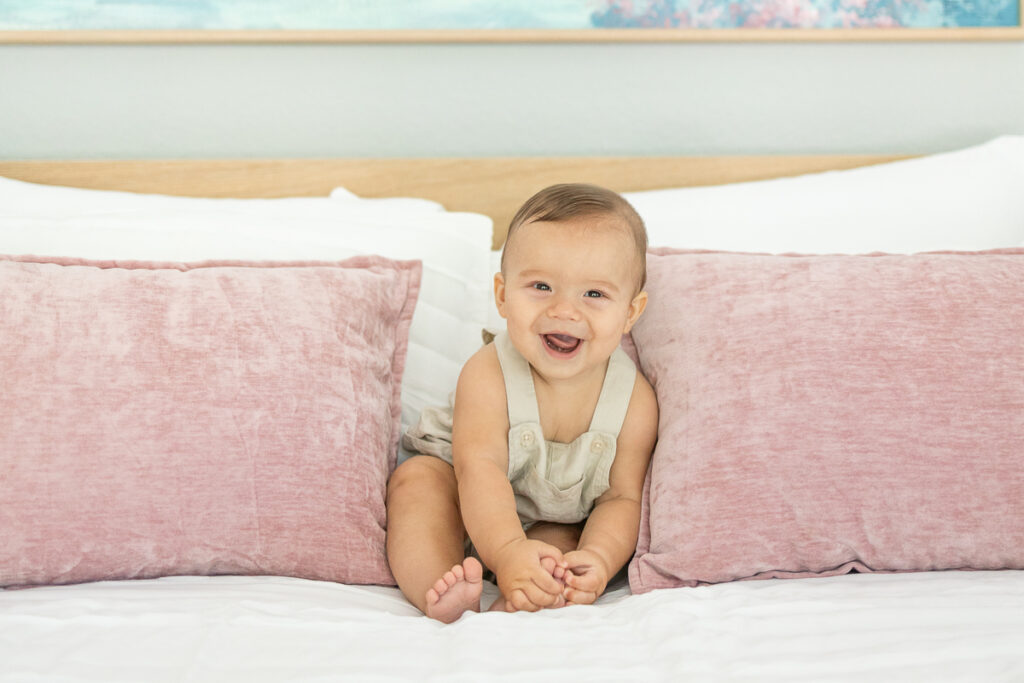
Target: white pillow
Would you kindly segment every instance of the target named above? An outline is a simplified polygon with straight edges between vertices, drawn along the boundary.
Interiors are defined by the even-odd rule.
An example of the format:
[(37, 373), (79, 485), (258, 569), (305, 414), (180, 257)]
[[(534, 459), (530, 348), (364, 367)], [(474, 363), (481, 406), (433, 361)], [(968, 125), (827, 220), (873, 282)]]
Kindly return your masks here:
[(623, 194), (646, 222), (651, 246), (757, 252), (860, 253), (879, 251), (902, 253), (936, 250), (976, 250), (1014, 246), (1024, 240), (1024, 136), (1007, 136), (967, 149), (857, 169), (821, 173), (790, 178), (705, 187), (671, 189)]
[(113, 215), (171, 209), (199, 213), (212, 210), (219, 212), (257, 212), (281, 216), (314, 213), (330, 203), (340, 202), (353, 211), (362, 214), (436, 212), (444, 211), (443, 205), (431, 200), (416, 198), (361, 198), (343, 188), (333, 190), (330, 197), (292, 197), (265, 199), (251, 199), (188, 197), (99, 190), (37, 184), (0, 177), (0, 218), (37, 216), (47, 218), (89, 215)]
[(446, 211), (441, 203), (423, 198), (403, 197), (375, 198), (364, 198), (343, 187), (335, 187), (329, 195), (331, 200), (352, 202), (375, 207), (383, 207), (390, 210), (414, 212), (425, 211)]
[(219, 259), (260, 260), (335, 260), (367, 252), (398, 259), (420, 259), (424, 265), (421, 292), (410, 330), (410, 343), (402, 390), (402, 423), (406, 427), (415, 422), (424, 406), (445, 403), (465, 360), (480, 347), (480, 330), (486, 326), (492, 301), (489, 266), (492, 225), (490, 219), (479, 214), (446, 212), (435, 203), (424, 200), (376, 200), (313, 198), (256, 200), (198, 199), (49, 187), (0, 178), (0, 253), (131, 260), (188, 261)]

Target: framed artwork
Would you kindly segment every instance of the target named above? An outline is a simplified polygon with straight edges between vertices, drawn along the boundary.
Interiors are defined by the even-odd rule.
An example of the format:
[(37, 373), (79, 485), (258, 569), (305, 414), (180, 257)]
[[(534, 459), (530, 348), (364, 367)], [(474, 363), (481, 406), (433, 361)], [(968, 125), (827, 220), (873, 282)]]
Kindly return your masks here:
[(520, 42), (838, 40), (1010, 40), (1024, 38), (1021, 0), (487, 0), (98, 0), (0, 0), (0, 42), (70, 42)]

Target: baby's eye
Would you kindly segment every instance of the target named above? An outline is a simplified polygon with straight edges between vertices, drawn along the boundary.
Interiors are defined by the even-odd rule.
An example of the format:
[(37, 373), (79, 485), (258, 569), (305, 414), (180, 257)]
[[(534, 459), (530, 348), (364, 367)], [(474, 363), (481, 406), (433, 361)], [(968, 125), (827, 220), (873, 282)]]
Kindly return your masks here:
[(542, 291), (550, 291), (550, 287), (545, 283), (541, 282), (537, 282), (532, 284), (532, 288)]
[(603, 293), (597, 290), (588, 290), (584, 296), (590, 298), (600, 298), (604, 296)]

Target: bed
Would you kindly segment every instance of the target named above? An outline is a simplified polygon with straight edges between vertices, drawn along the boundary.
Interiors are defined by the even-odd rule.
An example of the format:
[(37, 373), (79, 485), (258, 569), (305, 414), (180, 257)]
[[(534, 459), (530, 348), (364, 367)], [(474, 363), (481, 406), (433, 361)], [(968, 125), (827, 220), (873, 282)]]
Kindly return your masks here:
[[(972, 148), (928, 156), (554, 159), (0, 162), (0, 532), (0, 681), (243, 681), (868, 680), (1015, 681), (1024, 679), (1024, 268), (1024, 138), (1008, 136)], [(424, 405), (444, 399), (483, 327), (501, 326), (489, 304), (490, 278), (509, 217), (531, 192), (563, 180), (594, 182), (625, 193), (648, 224), (651, 307), (625, 344), (659, 392), (660, 436), (647, 481), (637, 555), (595, 605), (528, 613), (470, 613), (448, 626), (423, 617), (394, 587), (383, 554), (385, 481), (399, 459), (398, 435)], [(486, 583), (484, 606), (498, 594)]]

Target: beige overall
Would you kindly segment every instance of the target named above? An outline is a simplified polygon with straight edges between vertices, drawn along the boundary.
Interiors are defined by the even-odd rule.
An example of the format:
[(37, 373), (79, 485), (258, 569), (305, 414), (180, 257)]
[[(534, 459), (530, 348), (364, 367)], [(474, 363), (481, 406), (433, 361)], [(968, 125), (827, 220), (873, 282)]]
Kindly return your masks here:
[[(509, 341), (507, 334), (501, 333), (494, 340), (505, 383), (510, 427), (508, 438), (509, 461), (508, 474), (515, 496), (517, 512), (525, 529), (537, 521), (577, 523), (589, 516), (596, 499), (609, 488), (609, 471), (615, 455), (617, 438), (627, 411), (634, 386), (636, 370), (634, 364), (620, 348), (610, 358), (601, 392), (588, 430), (569, 444), (544, 440), (539, 417), (537, 400), (530, 365)], [(419, 423), (403, 436), (403, 447), (410, 452), (436, 456), (452, 464), (451, 444), (452, 404), (445, 407), (432, 407), (424, 410)]]

